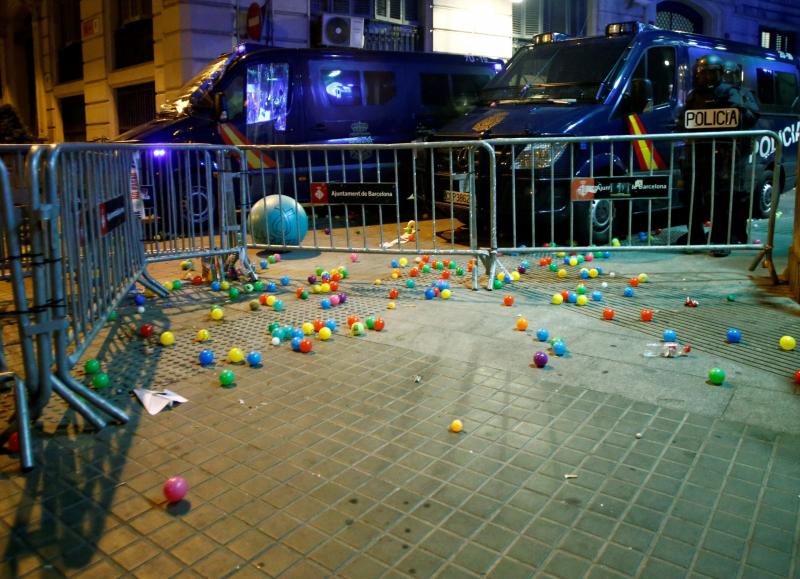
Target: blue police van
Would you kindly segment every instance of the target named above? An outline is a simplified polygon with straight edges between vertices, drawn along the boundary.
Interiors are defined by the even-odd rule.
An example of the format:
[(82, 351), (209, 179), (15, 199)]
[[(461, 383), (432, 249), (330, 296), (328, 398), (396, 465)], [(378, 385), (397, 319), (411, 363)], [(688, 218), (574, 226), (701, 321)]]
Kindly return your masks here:
[[(799, 60), (791, 54), (699, 35), (665, 30), (635, 22), (609, 24), (603, 37), (568, 38), (553, 32), (536, 36), (531, 44), (522, 47), (481, 92), (479, 106), (436, 132), (435, 140), (550, 137), (554, 141), (497, 148), (497, 207), (499, 229), (509, 222), (534, 224), (548, 242), (552, 223), (561, 242), (607, 243), (617, 230), (647, 213), (654, 226), (669, 213), (672, 226), (681, 218), (682, 184), (677, 152), (670, 147), (682, 147), (682, 143), (646, 139), (648, 134), (676, 132), (685, 99), (692, 86), (692, 70), (697, 58), (714, 53), (738, 66), (739, 80), (754, 93), (760, 106), (760, 118), (755, 128), (775, 131), (782, 139), (783, 156), (779, 164), (775, 164), (775, 143), (766, 135), (756, 143), (750, 159), (755, 165), (754, 217), (765, 217), (770, 211), (773, 175), (777, 175), (781, 190), (793, 187), (800, 125)], [(573, 204), (575, 179), (590, 175), (647, 176), (671, 173), (671, 200), (615, 202), (607, 197)], [(467, 219), (469, 195), (461, 191), (470, 180), (457, 178), (469, 173), (468, 166), (451, 168), (441, 154), (435, 166), (435, 200), (441, 211), (455, 209), (462, 221)], [(478, 215), (486, 215), (488, 200), (486, 157), (476, 162), (476, 196)], [(557, 142), (558, 137), (642, 135), (642, 139), (613, 145)], [(570, 221), (573, 235), (569, 240)]]
[[(233, 52), (220, 56), (186, 84), (179, 97), (163, 106), (154, 120), (120, 135), (118, 141), (143, 143), (204, 143), (233, 145), (386, 143), (409, 142), (427, 135), (475, 106), (481, 88), (503, 68), (502, 60), (475, 56), (438, 53), (404, 53), (333, 48), (307, 49), (269, 48), (241, 45)], [(283, 191), (294, 191), (295, 180), (324, 180), (325, 160), (318, 155), (314, 159), (315, 169), (298, 176), (291, 173), (292, 161), (279, 151), (251, 151), (246, 156), (250, 178), (250, 193), (255, 198), (278, 191), (276, 179), (285, 179)], [(364, 153), (346, 156), (347, 172), (358, 173), (377, 169), (374, 156)], [(195, 221), (203, 221), (206, 191), (197, 188), (192, 193), (190, 213)], [(388, 159), (380, 180), (392, 182), (394, 166)], [(297, 188), (300, 202), (308, 201), (308, 187)], [(411, 175), (408, 170), (397, 176)]]

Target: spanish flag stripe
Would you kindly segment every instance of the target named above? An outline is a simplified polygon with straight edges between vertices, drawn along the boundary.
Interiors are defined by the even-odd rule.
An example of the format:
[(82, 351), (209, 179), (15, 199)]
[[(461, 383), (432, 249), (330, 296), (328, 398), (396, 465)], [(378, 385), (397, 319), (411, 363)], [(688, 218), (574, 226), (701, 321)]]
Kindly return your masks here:
[[(233, 146), (252, 145), (248, 140), (235, 126), (229, 123), (220, 124), (220, 133), (223, 140), (227, 144)], [(248, 168), (252, 169), (271, 168), (275, 167), (275, 162), (270, 156), (263, 152), (258, 150), (248, 149), (245, 154), (247, 160)]]
[[(652, 141), (638, 140), (634, 142), (633, 147), (636, 153), (640, 169), (644, 170), (659, 169), (667, 168), (664, 163)], [(627, 119), (629, 127), (629, 134), (642, 135), (647, 133), (637, 115), (629, 115)]]

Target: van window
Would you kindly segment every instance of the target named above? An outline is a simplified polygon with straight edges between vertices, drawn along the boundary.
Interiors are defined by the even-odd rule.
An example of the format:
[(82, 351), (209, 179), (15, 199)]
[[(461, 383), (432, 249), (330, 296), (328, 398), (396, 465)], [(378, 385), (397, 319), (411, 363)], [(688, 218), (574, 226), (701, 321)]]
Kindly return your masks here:
[(490, 79), (490, 75), (458, 74), (452, 75), (453, 85), (453, 98), (456, 107), (460, 112), (464, 112), (470, 109), (477, 103), (480, 90)]
[(797, 78), (794, 74), (778, 72), (776, 75), (776, 88), (777, 104), (784, 107), (792, 108), (798, 96)]
[(244, 113), (244, 78), (241, 68), (238, 72), (231, 80), (223, 91), (226, 103), (227, 121), (232, 122), (242, 119)]
[(773, 104), (775, 101), (774, 86), (774, 80), (773, 71), (766, 69), (759, 68), (757, 71), (757, 92), (759, 101), (763, 105)]
[(270, 122), (274, 124), (275, 130), (284, 131), (286, 127), (286, 121), (289, 80), (289, 68), (287, 63), (259, 63), (247, 67), (247, 125)]
[(355, 106), (362, 105), (360, 77), (359, 71), (325, 68), (322, 68), (321, 73), (325, 93), (330, 104), (336, 106)]
[(765, 110), (776, 112), (796, 112), (800, 106), (798, 99), (798, 85), (797, 78), (794, 74), (785, 72), (776, 72), (769, 69), (758, 68), (757, 73), (757, 93), (759, 102)]
[(675, 83), (675, 49), (671, 47), (655, 47), (648, 50), (646, 54), (640, 61), (634, 73), (634, 78), (645, 78), (650, 80), (653, 93), (653, 107), (669, 102), (673, 95)]
[(387, 71), (365, 71), (364, 75), (366, 98), (366, 105), (381, 105), (390, 101), (396, 94), (395, 73)]
[(422, 73), (420, 77), (421, 101), (423, 105), (438, 107), (443, 107), (448, 105), (450, 100), (450, 93), (448, 76), (444, 74)]

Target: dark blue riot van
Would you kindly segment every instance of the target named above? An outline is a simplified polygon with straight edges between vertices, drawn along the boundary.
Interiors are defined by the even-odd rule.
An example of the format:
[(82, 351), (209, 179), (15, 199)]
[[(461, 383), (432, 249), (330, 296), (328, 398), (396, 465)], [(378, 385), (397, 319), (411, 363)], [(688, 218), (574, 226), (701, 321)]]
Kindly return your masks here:
[[(672, 149), (683, 144), (646, 138), (648, 134), (675, 133), (692, 83), (693, 64), (703, 55), (715, 54), (735, 64), (739, 81), (757, 97), (761, 115), (755, 128), (776, 131), (784, 147), (780, 164), (775, 164), (775, 143), (766, 135), (754, 145), (747, 176), (755, 175), (753, 217), (760, 218), (769, 214), (774, 174), (782, 190), (793, 187), (800, 125), (800, 111), (798, 59), (791, 54), (693, 34), (665, 30), (634, 22), (608, 24), (605, 36), (572, 38), (552, 33), (537, 36), (532, 43), (521, 48), (481, 92), (479, 106), (436, 132), (434, 140), (481, 140), (510, 138), (547, 139), (525, 145), (496, 146), (498, 230), (513, 222), (535, 227), (540, 240), (585, 243), (607, 243), (620, 226), (644, 214), (655, 220), (668, 214), (673, 226), (682, 215), (680, 153)], [(479, 155), (473, 173), (467, 165), (468, 155), (437, 155), (434, 196), (438, 208), (446, 212), (454, 209), (462, 221), (468, 219), (468, 176), (475, 176), (477, 216), (486, 216), (489, 205), (487, 158)], [(575, 181), (591, 175), (613, 175), (637, 184), (636, 176), (669, 175), (671, 187), (666, 199), (618, 202), (601, 195), (586, 203), (569, 203), (576, 198)], [(616, 143), (580, 142), (580, 137), (642, 135), (642, 139)], [(656, 180), (638, 179), (646, 186), (656, 187)]]
[[(236, 51), (219, 57), (185, 85), (179, 97), (164, 105), (154, 120), (120, 135), (117, 141), (160, 143), (204, 143), (233, 145), (386, 143), (409, 142), (427, 135), (473, 107), (477, 102), (479, 91), (504, 66), (500, 59), (440, 53), (389, 52), (332, 48), (311, 49), (257, 48), (242, 44)], [(250, 151), (246, 156), (251, 178), (250, 193), (257, 197), (277, 191), (277, 178), (284, 178), (284, 191), (293, 191), (297, 176), (290, 174), (291, 159), (281, 160), (279, 151)], [(368, 152), (346, 157), (347, 171), (375, 170), (375, 160)], [(314, 160), (318, 173), (300, 176), (305, 180), (324, 180), (325, 159)], [(192, 202), (194, 213), (202, 212), (202, 190)], [(297, 189), (300, 202), (308, 200), (308, 187)], [(392, 177), (384, 171), (380, 180), (391, 181)]]

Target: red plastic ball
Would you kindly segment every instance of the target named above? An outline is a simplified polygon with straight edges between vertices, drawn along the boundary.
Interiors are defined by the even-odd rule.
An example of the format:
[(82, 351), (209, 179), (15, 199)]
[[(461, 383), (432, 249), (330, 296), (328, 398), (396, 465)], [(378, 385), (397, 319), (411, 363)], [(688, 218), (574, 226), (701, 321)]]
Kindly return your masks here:
[(301, 287), (297, 287), (299, 288), (296, 288), (296, 296), (299, 300), (300, 297), (301, 299), (302, 293), (304, 290), (305, 289)]
[(641, 320), (647, 322), (648, 322), (652, 321), (653, 317), (653, 311), (649, 309), (642, 309), (641, 312)]
[(260, 304), (266, 306), (267, 304), (267, 295), (265, 294), (261, 294), (258, 299)]
[(430, 258), (428, 255), (423, 255), (422, 258), (422, 262), (424, 263), (428, 263)]
[(607, 320), (611, 320), (613, 319), (615, 314), (615, 310), (611, 308), (604, 308), (603, 313), (603, 319)]
[(164, 484), (163, 491), (165, 497), (169, 503), (174, 503), (178, 502), (184, 498), (188, 490), (188, 484), (185, 479), (179, 476), (170, 477)]
[(565, 290), (563, 290), (560, 292), (564, 302), (567, 302), (569, 297), (569, 291)]
[(320, 329), (325, 325), (323, 321), (318, 319), (313, 321), (313, 325), (315, 332), (319, 332)]
[(389, 299), (397, 299), (399, 296), (399, 291), (395, 288), (393, 288), (389, 290), (388, 295)]
[(419, 273), (419, 269), (415, 267), (414, 267), (410, 269), (409, 273), (410, 277), (417, 277)]
[(506, 295), (503, 300), (504, 305), (507, 306), (512, 306), (514, 302), (514, 298), (510, 295)]
[(141, 337), (146, 338), (152, 336), (154, 332), (154, 327), (150, 324), (144, 324), (139, 328), (139, 333)]
[(442, 279), (446, 280), (450, 278), (450, 272), (449, 270), (445, 270), (443, 271), (442, 272)]
[(342, 278), (342, 277), (341, 273), (337, 272), (335, 272), (331, 274), (331, 281), (334, 282), (339, 282)]
[(639, 283), (639, 279), (635, 277), (634, 278), (630, 278), (629, 283), (630, 286), (633, 287), (638, 287)]
[(385, 321), (381, 318), (375, 318), (373, 325), (375, 331), (381, 331), (384, 329), (385, 325)]
[(354, 324), (360, 320), (358, 316), (354, 315), (352, 315), (347, 318), (347, 323), (348, 327), (352, 327), (353, 325)]
[(800, 370), (798, 370), (795, 372), (794, 379), (796, 384), (800, 384)]
[(302, 353), (307, 353), (311, 351), (313, 346), (312, 342), (308, 339), (304, 339), (302, 340), (301, 340), (299, 348)]
[(19, 437), (19, 433), (15, 431), (9, 437), (7, 442), (7, 446), (10, 452), (14, 453), (18, 453), (20, 449)]
[(339, 285), (337, 281), (333, 281), (333, 280), (329, 282), (329, 284), (330, 290), (333, 292), (338, 291), (339, 287)]
[(195, 285), (202, 285), (203, 283), (203, 278), (201, 275), (197, 275), (192, 278), (192, 284)]

